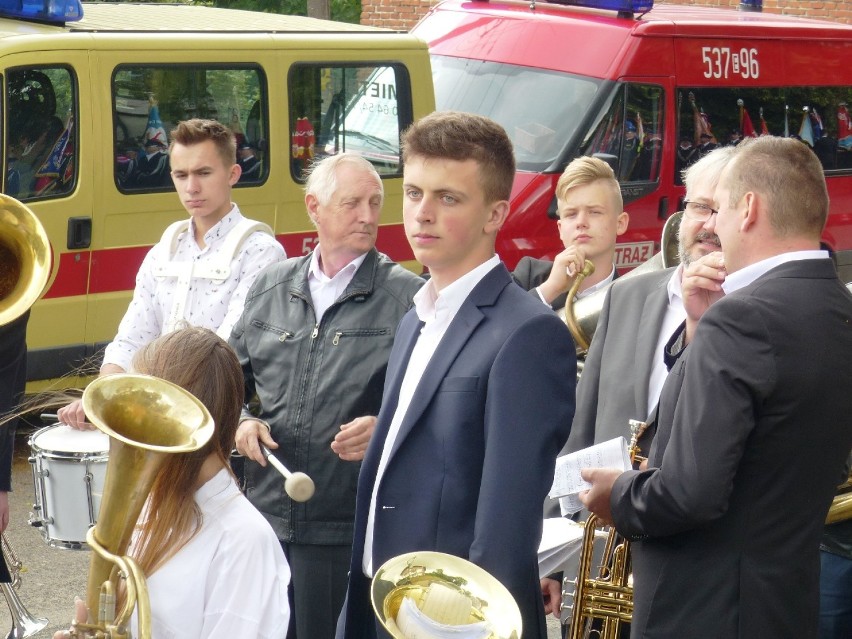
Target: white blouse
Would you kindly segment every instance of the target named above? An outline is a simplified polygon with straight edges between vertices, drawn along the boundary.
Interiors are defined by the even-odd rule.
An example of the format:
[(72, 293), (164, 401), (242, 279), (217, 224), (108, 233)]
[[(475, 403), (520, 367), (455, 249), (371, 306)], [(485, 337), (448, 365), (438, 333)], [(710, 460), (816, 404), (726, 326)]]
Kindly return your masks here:
[[(290, 570), (278, 540), (269, 524), (240, 491), (227, 469), (223, 469), (196, 492), (195, 499), (202, 512), (202, 528), (190, 542), (147, 579), (151, 607), (152, 639), (225, 639), (280, 638), (286, 635), (290, 615), (287, 594)], [(131, 623), (133, 636), (139, 636), (135, 612)]]

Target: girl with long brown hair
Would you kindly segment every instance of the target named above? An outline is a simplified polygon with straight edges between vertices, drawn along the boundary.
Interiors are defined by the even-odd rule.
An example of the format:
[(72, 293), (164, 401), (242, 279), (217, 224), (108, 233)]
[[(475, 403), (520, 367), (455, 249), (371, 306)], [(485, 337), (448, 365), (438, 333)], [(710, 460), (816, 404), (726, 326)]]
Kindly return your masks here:
[[(207, 328), (182, 328), (158, 338), (139, 350), (133, 361), (133, 372), (152, 375), (174, 383), (191, 392), (207, 407), (215, 423), (215, 434), (205, 446), (195, 452), (170, 455), (154, 483), (128, 552), (145, 572), (151, 605), (152, 636), (156, 639), (279, 638), (286, 634), (289, 618), (287, 589), (291, 573), (279, 543), (269, 524), (239, 490), (228, 463), (244, 397), (243, 375), (237, 359), (228, 344)], [(132, 632), (137, 637), (134, 615)]]

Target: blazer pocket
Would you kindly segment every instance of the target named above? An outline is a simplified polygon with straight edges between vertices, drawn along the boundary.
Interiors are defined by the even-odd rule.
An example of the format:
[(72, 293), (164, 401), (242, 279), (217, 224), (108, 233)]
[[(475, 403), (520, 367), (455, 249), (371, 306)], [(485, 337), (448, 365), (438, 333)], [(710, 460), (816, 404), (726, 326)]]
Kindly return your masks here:
[(477, 377), (449, 377), (444, 379), (437, 392), (473, 392), (477, 390), (479, 378)]

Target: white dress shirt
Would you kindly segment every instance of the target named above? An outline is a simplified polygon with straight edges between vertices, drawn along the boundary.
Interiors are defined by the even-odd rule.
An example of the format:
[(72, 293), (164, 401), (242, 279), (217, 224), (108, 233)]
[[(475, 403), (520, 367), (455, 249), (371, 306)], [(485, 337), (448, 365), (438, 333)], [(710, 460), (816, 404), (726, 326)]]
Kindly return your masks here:
[(351, 281), (359, 268), (366, 258), (366, 253), (356, 258), (339, 271), (334, 277), (330, 278), (323, 272), (319, 264), (320, 254), (320, 247), (318, 244), (311, 256), (308, 280), (311, 297), (316, 317), (317, 324), (319, 324), (326, 310), (339, 298)]
[[(196, 491), (195, 500), (202, 513), (202, 527), (187, 545), (147, 578), (151, 608), (152, 637), (159, 639), (279, 639), (286, 635), (290, 614), (287, 594), (290, 570), (279, 542), (270, 525), (239, 490), (228, 469), (223, 469)], [(136, 612), (131, 622), (133, 636), (138, 636)]]
[(434, 282), (430, 280), (415, 295), (413, 299), (418, 318), (424, 323), (410, 358), (401, 384), (397, 406), (383, 448), (372, 493), (366, 531), (362, 568), (366, 576), (373, 577), (372, 552), (377, 492), (392, 449), (414, 393), (434, 353), (462, 305), (476, 285), (494, 268), (501, 262), (496, 255), (437, 293)]
[[(616, 272), (615, 264), (613, 265), (608, 277), (582, 291), (577, 292), (574, 300), (578, 300), (588, 296), (607, 286), (614, 281)], [(539, 285), (535, 290), (543, 303), (549, 307), (551, 306), (551, 303), (547, 302), (542, 293)]]
[(806, 250), (783, 253), (749, 265), (735, 272), (728, 275), (722, 285), (725, 295), (730, 294), (750, 284), (773, 268), (782, 264), (794, 261), (816, 259), (829, 259), (829, 252), (822, 250)]
[[(142, 346), (162, 335), (179, 287), (176, 277), (157, 278), (154, 274), (154, 266), (170, 261), (183, 262), (193, 261), (212, 262), (220, 261), (227, 234), (244, 218), (235, 204), (230, 212), (204, 235), (205, 248), (200, 248), (194, 239), (195, 221), (190, 219), (189, 229), (179, 235), (173, 257), (169, 255), (171, 247), (160, 241), (147, 254), (137, 274), (133, 298), (121, 322), (115, 339), (106, 347), (103, 364), (115, 364), (128, 371), (133, 357)], [(230, 276), (224, 281), (201, 278), (193, 278), (182, 318), (190, 325), (209, 328), (227, 340), (233, 326), (241, 314), (247, 292), (257, 276), (263, 268), (286, 257), (283, 247), (274, 237), (262, 232), (256, 232), (247, 237), (232, 260)]]
[(682, 279), (683, 265), (679, 265), (672, 274), (667, 284), (668, 304), (661, 325), (656, 346), (654, 351), (649, 381), (647, 409), (646, 415), (650, 415), (657, 405), (668, 371), (664, 357), (664, 348), (674, 332), (686, 320), (686, 313), (683, 302), (682, 291)]

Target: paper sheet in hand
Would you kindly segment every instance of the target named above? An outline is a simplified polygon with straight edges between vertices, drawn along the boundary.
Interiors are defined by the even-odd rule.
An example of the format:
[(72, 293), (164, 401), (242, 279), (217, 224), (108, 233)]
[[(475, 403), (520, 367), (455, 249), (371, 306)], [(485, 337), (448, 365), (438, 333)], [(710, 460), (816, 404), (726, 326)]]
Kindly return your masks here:
[(566, 564), (575, 562), (581, 548), (583, 535), (585, 530), (583, 525), (564, 518), (560, 517), (544, 519), (542, 538), (538, 551), (538, 560), (540, 576), (544, 577), (563, 569)]
[(560, 504), (564, 515), (578, 511), (583, 508), (577, 496), (579, 492), (589, 489), (592, 485), (582, 479), (580, 471), (586, 468), (617, 468), (621, 470), (627, 470), (631, 468), (627, 448), (627, 443), (624, 437), (618, 437), (613, 439), (558, 458), (556, 462), (554, 481), (549, 494), (553, 498), (560, 498)]

